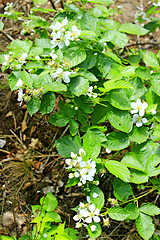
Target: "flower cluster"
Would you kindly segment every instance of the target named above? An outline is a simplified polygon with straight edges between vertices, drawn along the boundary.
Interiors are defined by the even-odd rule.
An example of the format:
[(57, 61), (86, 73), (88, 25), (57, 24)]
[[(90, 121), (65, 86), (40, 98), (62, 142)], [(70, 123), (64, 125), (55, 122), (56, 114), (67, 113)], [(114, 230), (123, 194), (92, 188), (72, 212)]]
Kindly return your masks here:
[(10, 69), (15, 70), (23, 68), (21, 67), (26, 63), (27, 55), (28, 57), (27, 53), (24, 52), (20, 53), (20, 55), (14, 59), (12, 55), (12, 52), (9, 52), (9, 54), (4, 54), (4, 59), (6, 60), (1, 64), (6, 67), (10, 67)]
[(52, 35), (52, 40), (51, 42), (53, 46), (53, 48), (57, 46), (60, 48), (63, 48), (65, 46), (69, 46), (70, 42), (71, 41), (72, 41), (76, 38), (81, 34), (81, 32), (74, 24), (71, 28), (71, 31), (68, 31), (68, 21), (66, 17), (62, 22), (57, 21), (56, 23), (51, 23), (53, 24), (49, 27), (52, 29), (51, 37)]
[[(96, 223), (100, 222), (101, 220), (99, 216), (100, 216), (100, 212), (99, 208), (96, 208), (96, 206), (90, 202), (90, 197), (87, 197), (87, 201), (89, 201), (85, 204), (81, 202), (80, 203), (78, 209), (78, 213), (72, 218), (76, 221), (79, 221), (76, 224), (76, 228), (79, 228), (83, 226), (86, 227), (88, 227), (87, 223), (88, 224), (92, 223), (94, 221)], [(96, 229), (96, 224), (95, 226), (94, 224), (90, 226), (92, 232), (94, 232)]]
[(96, 162), (91, 159), (90, 159), (87, 161), (83, 161), (83, 157), (85, 156), (85, 152), (84, 149), (81, 148), (79, 151), (79, 155), (81, 156), (78, 156), (72, 152), (71, 153), (71, 159), (66, 159), (66, 164), (68, 165), (67, 169), (73, 169), (71, 170), (75, 172), (74, 173), (70, 173), (69, 176), (69, 178), (75, 178), (73, 177), (79, 178), (80, 181), (78, 185), (81, 186), (82, 184), (86, 184), (87, 181), (93, 182), (96, 171)]
[(87, 96), (95, 98), (97, 98), (98, 94), (93, 92), (93, 86), (90, 86), (87, 93)]
[(22, 104), (23, 100), (28, 101), (31, 99), (31, 96), (35, 97), (36, 96), (40, 96), (43, 92), (44, 91), (43, 88), (44, 87), (42, 87), (38, 89), (33, 89), (35, 88), (30, 89), (26, 89), (25, 94), (23, 90), (24, 90), (25, 86), (22, 80), (21, 81), (20, 77), (15, 85), (16, 88), (17, 86), (18, 90), (18, 96), (17, 101), (20, 102), (20, 107)]
[[(147, 108), (148, 108), (148, 106), (147, 102), (141, 102), (140, 98), (139, 100), (138, 98), (136, 102), (132, 102), (131, 104), (131, 108), (134, 110), (131, 110), (131, 114), (133, 114), (133, 118), (132, 120), (134, 124), (135, 122), (137, 127), (141, 127), (143, 124), (147, 123), (147, 119), (144, 117), (143, 117), (145, 113)], [(156, 111), (153, 109), (151, 109), (150, 112), (152, 115), (156, 114)]]
[(5, 10), (4, 14), (8, 15), (8, 16), (12, 14), (13, 12), (12, 8), (13, 6), (13, 2), (9, 3), (8, 1), (6, 4), (6, 7), (3, 9)]

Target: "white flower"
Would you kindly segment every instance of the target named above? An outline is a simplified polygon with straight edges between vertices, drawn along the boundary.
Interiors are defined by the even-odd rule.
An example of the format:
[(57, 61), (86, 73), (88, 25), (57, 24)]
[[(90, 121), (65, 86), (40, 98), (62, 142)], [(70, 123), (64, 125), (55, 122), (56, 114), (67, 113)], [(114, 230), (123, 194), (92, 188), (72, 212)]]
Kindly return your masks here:
[(111, 153), (111, 149), (110, 151), (107, 147), (106, 150), (106, 151), (109, 155)]
[(86, 155), (86, 154), (83, 148), (82, 147), (79, 151), (79, 155), (82, 157), (82, 156)]
[(97, 93), (92, 92), (93, 88), (93, 86), (90, 86), (88, 90), (87, 95), (90, 97), (97, 98)]
[(18, 91), (18, 97), (17, 101), (21, 102), (20, 103), (20, 107), (22, 105), (23, 99), (23, 90), (20, 88)]
[(23, 81), (19, 78), (16, 84), (15, 85), (15, 86), (20, 87), (22, 87), (23, 83)]
[(70, 173), (69, 176), (69, 178), (74, 178), (74, 174), (72, 173)]
[(76, 38), (81, 34), (81, 30), (79, 30), (74, 24), (71, 28), (71, 37), (70, 38), (72, 41)]
[(45, 238), (49, 237), (48, 236), (47, 233), (44, 233), (43, 236)]
[(71, 158), (76, 159), (77, 158), (77, 154), (74, 154), (72, 151), (70, 155), (71, 155)]
[(142, 118), (142, 116), (137, 115), (139, 114), (134, 114), (132, 120), (134, 124), (135, 122), (137, 127), (141, 127), (143, 124), (144, 122), (144, 124), (147, 123), (147, 119), (146, 118)]
[(103, 218), (103, 222), (104, 226), (105, 226), (109, 227), (109, 225), (110, 227), (109, 218)]
[(50, 42), (53, 44), (53, 48), (57, 46), (57, 44), (59, 48), (63, 48), (65, 46), (63, 45), (69, 46), (70, 42), (69, 39), (70, 41), (71, 32), (67, 32), (65, 35), (64, 31), (60, 30), (53, 36), (53, 40)]
[(100, 214), (100, 210), (97, 208), (96, 208), (94, 204), (91, 204), (89, 207), (89, 212), (90, 210), (89, 214), (89, 218), (88, 216), (85, 220), (86, 223), (91, 223), (92, 221), (93, 218), (93, 221), (97, 222), (96, 223), (100, 222), (100, 218), (97, 216)]
[(21, 63), (22, 64), (26, 63), (26, 61), (25, 61), (27, 57), (27, 53), (22, 53), (22, 54), (18, 59)]
[(140, 99), (136, 99), (138, 100), (136, 102), (132, 102), (131, 104), (131, 108), (133, 109), (131, 112), (131, 114), (139, 113), (140, 116), (144, 116), (145, 112), (145, 110), (148, 106), (148, 104), (146, 102), (142, 103)]
[(52, 74), (51, 75), (52, 79), (53, 78), (57, 80), (55, 81), (62, 82), (62, 80), (67, 83), (71, 82), (70, 81), (69, 75), (72, 73), (68, 71), (63, 71), (63, 69), (61, 68), (57, 68), (55, 72)]
[(50, 54), (51, 58), (54, 60), (58, 57), (54, 52), (54, 48)]
[(34, 58), (38, 61), (40, 60), (40, 57), (38, 55)]
[(77, 179), (80, 175), (78, 172), (75, 172), (74, 175)]
[(95, 198), (99, 197), (99, 194), (98, 194), (94, 192), (93, 194), (93, 198)]
[(5, 66), (8, 65), (12, 60), (12, 58), (10, 54), (4, 54), (5, 62), (4, 62), (1, 64)]
[(87, 202), (90, 203), (91, 203), (90, 198), (91, 197), (87, 196)]
[(157, 113), (155, 109), (151, 109), (150, 111), (152, 115), (155, 115)]
[(91, 225), (93, 226), (90, 226), (91, 231), (94, 232), (96, 230), (97, 226), (95, 225)]
[(75, 227), (78, 228), (82, 227), (82, 223), (78, 223), (80, 222), (76, 223)]

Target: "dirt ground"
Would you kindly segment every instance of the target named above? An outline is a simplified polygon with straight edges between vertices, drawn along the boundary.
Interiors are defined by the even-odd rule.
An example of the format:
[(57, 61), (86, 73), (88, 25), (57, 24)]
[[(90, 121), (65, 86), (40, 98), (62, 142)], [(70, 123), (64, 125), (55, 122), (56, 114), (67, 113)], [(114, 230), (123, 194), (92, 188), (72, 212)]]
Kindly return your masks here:
[[(17, 99), (17, 92), (11, 92), (8, 85), (8, 81), (9, 71), (0, 74), (0, 139), (6, 140), (5, 146), (0, 149), (0, 184), (0, 234), (19, 237), (25, 234), (31, 227), (29, 223), (31, 220), (31, 205), (38, 204), (41, 197), (49, 191), (50, 191), (57, 197), (59, 205), (56, 211), (61, 215), (63, 221), (66, 221), (66, 226), (74, 227), (73, 215), (76, 213), (70, 209), (80, 204), (78, 203), (85, 198), (79, 187), (64, 188), (68, 178), (68, 174), (65, 170), (65, 166), (64, 159), (58, 155), (54, 142), (58, 138), (68, 133), (68, 128), (56, 128), (48, 122), (49, 116), (43, 116), (39, 113), (35, 114), (30, 118), (25, 104), (19, 106)], [(134, 222), (121, 222), (111, 221), (110, 228), (104, 228), (100, 239), (124, 239), (129, 240), (136, 239), (142, 239), (138, 236)], [(147, 0), (132, 0), (128, 1), (122, 0), (117, 0), (110, 7), (121, 6), (122, 14), (117, 14), (115, 19), (121, 23), (130, 22), (134, 23), (134, 18), (142, 4), (145, 11), (149, 6)], [(4, 19), (5, 29), (0, 32), (1, 51), (6, 50), (6, 46), (10, 43), (12, 39), (23, 38), (20, 34), (21, 26), (19, 22), (15, 23), (11, 20)], [(105, 193), (106, 199), (113, 196), (112, 181), (114, 180), (106, 175), (101, 180), (101, 186)], [(145, 41), (160, 42), (160, 33), (158, 28), (155, 32), (140, 40), (143, 42)], [(155, 202), (158, 206), (160, 202), (156, 195), (146, 197), (145, 201)], [(31, 6), (31, 0), (27, 4), (23, 6), (23, 1), (17, 1), (17, 4), (22, 4), (21, 11), (28, 11)], [(160, 44), (148, 47), (157, 54)], [(2, 13), (6, 1), (0, 0), (0, 12)], [(137, 43), (137, 37), (131, 37), (129, 43)], [(159, 225), (160, 217), (154, 219), (156, 225)], [(45, 7), (52, 8), (49, 2)]]

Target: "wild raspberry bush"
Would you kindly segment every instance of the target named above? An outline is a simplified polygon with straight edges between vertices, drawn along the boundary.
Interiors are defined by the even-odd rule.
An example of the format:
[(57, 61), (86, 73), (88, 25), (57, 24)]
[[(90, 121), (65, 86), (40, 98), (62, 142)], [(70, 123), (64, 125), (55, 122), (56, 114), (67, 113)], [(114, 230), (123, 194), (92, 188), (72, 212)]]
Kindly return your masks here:
[[(49, 122), (55, 126), (60, 127), (69, 126), (69, 134), (55, 141), (58, 153), (63, 157), (66, 164), (66, 169), (69, 173), (66, 187), (78, 185), (85, 194), (86, 200), (75, 208), (76, 213), (74, 217), (76, 228), (86, 228), (91, 239), (95, 239), (101, 235), (103, 225), (110, 227), (110, 219), (121, 221), (135, 220), (137, 231), (143, 239), (149, 239), (153, 234), (155, 229), (151, 216), (160, 215), (160, 208), (149, 202), (140, 205), (138, 201), (148, 194), (155, 192), (160, 193), (160, 165), (160, 151), (159, 147), (160, 133), (160, 81), (159, 64), (160, 52), (156, 54), (145, 50), (133, 51), (128, 52), (128, 59), (123, 59), (121, 55), (129, 38), (127, 34), (142, 36), (148, 34), (149, 30), (138, 25), (130, 23), (120, 24), (109, 17), (114, 14), (115, 9), (108, 8), (113, 0), (92, 0), (83, 1), (79, 4), (75, 1), (64, 3), (64, 9), (56, 10), (51, 23), (42, 17), (36, 15), (36, 10), (47, 12), (51, 10), (34, 7), (26, 18), (23, 13), (16, 12), (11, 4), (6, 6), (5, 13), (1, 16), (15, 19), (26, 20), (21, 34), (32, 33), (34, 37), (32, 41), (26, 37), (24, 41), (18, 39), (13, 41), (8, 47), (8, 52), (0, 55), (0, 59), (3, 71), (10, 69), (9, 83), (12, 91), (18, 90), (18, 102), (22, 105), (23, 101), (27, 102), (27, 109), (31, 116), (38, 111), (44, 114), (49, 114)], [(113, 187), (113, 198), (105, 199), (103, 191), (98, 187), (102, 176), (107, 172), (114, 176)], [(52, 220), (46, 217), (42, 229), (38, 229), (45, 239), (59, 239), (52, 236), (56, 233), (48, 223)], [(53, 113), (57, 96), (63, 96), (63, 100), (58, 102), (58, 112)], [(93, 3), (93, 7), (86, 11), (85, 6), (88, 2)], [(115, 155), (123, 151), (124, 155), (119, 161)], [(141, 190), (137, 197), (134, 193), (136, 186)], [(101, 150), (106, 149), (106, 157), (102, 159)], [(57, 229), (61, 227), (65, 230), (62, 223)], [(65, 235), (63, 239), (71, 239)], [(39, 32), (40, 38), (36, 37)], [(47, 2), (38, 0), (42, 3)]]

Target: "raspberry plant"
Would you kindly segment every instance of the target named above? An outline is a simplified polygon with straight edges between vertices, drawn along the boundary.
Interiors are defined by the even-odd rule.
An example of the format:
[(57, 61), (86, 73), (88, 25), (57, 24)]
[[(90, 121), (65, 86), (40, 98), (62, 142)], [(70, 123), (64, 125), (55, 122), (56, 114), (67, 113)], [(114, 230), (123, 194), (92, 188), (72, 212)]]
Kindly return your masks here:
[[(64, 3), (64, 9), (53, 10), (34, 7), (26, 17), (24, 13), (14, 11), (14, 5), (7, 5), (5, 12), (1, 16), (23, 21), (23, 29), (20, 34), (33, 34), (33, 40), (29, 40), (26, 36), (24, 41), (17, 39), (8, 45), (8, 52), (0, 55), (0, 61), (2, 65), (2, 71), (10, 69), (9, 84), (12, 91), (18, 90), (18, 101), (20, 105), (27, 101), (27, 110), (31, 116), (39, 111), (43, 114), (49, 114), (49, 122), (55, 126), (60, 127), (69, 126), (69, 134), (55, 141), (58, 153), (65, 159), (66, 170), (70, 172), (66, 187), (78, 185), (86, 195), (86, 200), (74, 209), (77, 213), (74, 217), (76, 228), (85, 227), (92, 240), (100, 236), (102, 231), (102, 226), (110, 226), (110, 219), (125, 221), (135, 220), (137, 231), (143, 239), (147, 240), (153, 235), (155, 229), (152, 216), (160, 214), (160, 208), (149, 202), (141, 204), (143, 197), (154, 192), (160, 193), (160, 151), (159, 147), (160, 133), (160, 65), (159, 61), (160, 51), (156, 54), (150, 51), (129, 49), (127, 59), (120, 57), (129, 39), (128, 34), (143, 36), (149, 33), (148, 29), (132, 23), (120, 24), (109, 17), (117, 10), (109, 8), (113, 0), (85, 0), (78, 3), (74, 1)], [(107, 171), (110, 176), (114, 175), (113, 188), (114, 198), (105, 199), (104, 189), (100, 189), (99, 184)], [(61, 239), (51, 234), (47, 236), (47, 232), (51, 227), (47, 217), (43, 226), (46, 231), (46, 239)], [(37, 11), (44, 13), (51, 11), (56, 13), (50, 21), (37, 15)], [(102, 158), (101, 152), (104, 148), (109, 157)], [(93, 3), (93, 7), (86, 11), (86, 3)], [(134, 193), (136, 186), (141, 190), (137, 197)], [(122, 159), (117, 159), (117, 153), (124, 152)], [(39, 4), (45, 3), (46, 0), (34, 0)], [(71, 239), (68, 235), (62, 239)], [(160, 20), (156, 20), (157, 28)], [(3, 29), (2, 21), (0, 25)]]

